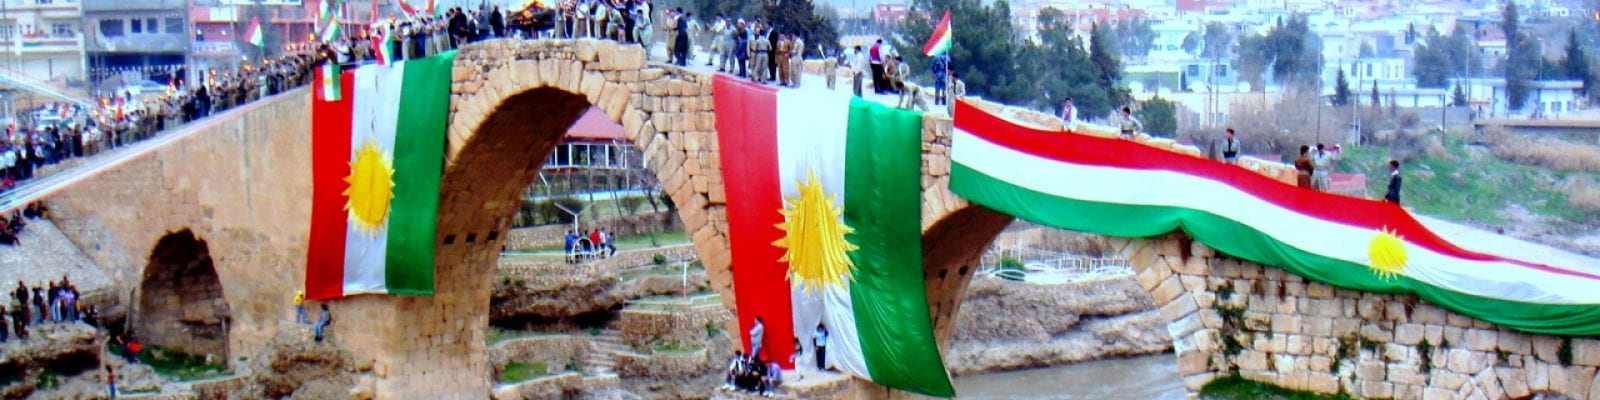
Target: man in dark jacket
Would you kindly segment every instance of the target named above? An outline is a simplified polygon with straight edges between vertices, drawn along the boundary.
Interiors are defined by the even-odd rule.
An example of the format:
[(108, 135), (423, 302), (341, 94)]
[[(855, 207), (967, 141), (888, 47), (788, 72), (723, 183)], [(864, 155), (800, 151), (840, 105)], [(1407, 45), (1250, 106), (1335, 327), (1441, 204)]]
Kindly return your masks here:
[(1385, 201), (1396, 204), (1400, 204), (1400, 193), (1402, 185), (1402, 178), (1399, 174), (1399, 162), (1396, 160), (1389, 160), (1390, 172), (1390, 179), (1385, 197)]

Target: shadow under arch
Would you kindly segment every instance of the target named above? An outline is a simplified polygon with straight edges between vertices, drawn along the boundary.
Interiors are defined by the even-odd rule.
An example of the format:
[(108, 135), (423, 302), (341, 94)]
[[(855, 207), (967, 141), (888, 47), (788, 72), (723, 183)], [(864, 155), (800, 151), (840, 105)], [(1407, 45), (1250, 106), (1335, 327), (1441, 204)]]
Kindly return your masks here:
[(133, 324), (136, 336), (149, 347), (159, 347), (196, 355), (211, 355), (225, 360), (228, 354), (228, 336), (232, 315), (224, 294), (222, 285), (206, 242), (187, 228), (176, 232), (170, 232), (159, 239), (151, 252), (141, 277), (136, 311)]

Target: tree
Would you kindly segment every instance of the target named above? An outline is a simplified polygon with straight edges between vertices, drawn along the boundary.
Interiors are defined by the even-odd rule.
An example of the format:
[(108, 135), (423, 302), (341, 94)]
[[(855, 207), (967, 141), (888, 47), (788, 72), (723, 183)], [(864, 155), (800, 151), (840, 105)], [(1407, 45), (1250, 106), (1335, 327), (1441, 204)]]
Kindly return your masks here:
[(1266, 41), (1274, 79), (1279, 83), (1293, 88), (1316, 91), (1321, 87), (1321, 42), (1319, 37), (1310, 30), (1307, 17), (1301, 13), (1291, 16), (1288, 22), (1274, 27), (1267, 34)]
[(1026, 105), (1036, 108), (1058, 111), (1064, 99), (1071, 98), (1080, 115), (1086, 117), (1108, 116), (1114, 104), (1105, 87), (1100, 85), (1100, 75), (1090, 60), (1090, 54), (1082, 42), (1072, 35), (1069, 19), (1058, 10), (1047, 8), (1041, 11), (1039, 18), (1039, 46), (1026, 45), (1020, 59), (1022, 71), (1030, 71), (1036, 78), (1035, 93)]
[(1591, 65), (1589, 58), (1581, 46), (1576, 28), (1570, 30), (1568, 41), (1561, 64), (1567, 79), (1579, 80), (1584, 82), (1584, 93), (1593, 93)]
[(1348, 105), (1351, 99), (1352, 93), (1350, 86), (1342, 67), (1338, 69), (1335, 86), (1335, 92), (1332, 101), (1333, 106), (1342, 107)]
[(838, 36), (838, 29), (834, 21), (830, 21), (817, 13), (811, 0), (790, 0), (782, 1), (766, 2), (762, 9), (766, 20), (771, 22), (777, 29), (779, 33), (797, 33), (804, 39), (809, 49), (815, 49), (817, 45), (821, 45), (831, 52), (837, 50)]
[(1376, 111), (1381, 105), (1381, 102), (1379, 92), (1375, 82), (1370, 93), (1370, 103)]
[(1114, 25), (1112, 29), (1117, 39), (1122, 55), (1128, 57), (1145, 57), (1151, 49), (1156, 36), (1149, 21), (1143, 18), (1135, 18), (1127, 22)]
[(1218, 22), (1211, 22), (1206, 24), (1202, 40), (1203, 46), (1201, 51), (1201, 56), (1206, 58), (1217, 59), (1223, 58), (1228, 56), (1233, 47), (1235, 38), (1232, 30), (1222, 23)]
[(1271, 60), (1272, 53), (1268, 48), (1266, 37), (1258, 34), (1251, 34), (1238, 38), (1237, 51), (1238, 55), (1232, 59), (1232, 65), (1239, 75), (1249, 83), (1254, 90), (1261, 91), (1265, 89), (1264, 80), (1264, 73)]
[(1137, 117), (1148, 132), (1155, 135), (1170, 136), (1174, 135), (1177, 129), (1176, 108), (1174, 103), (1157, 96), (1143, 103)]
[(1461, 107), (1467, 106), (1469, 100), (1462, 87), (1459, 81), (1455, 84), (1452, 96), (1452, 106)]
[(1538, 43), (1521, 32), (1518, 12), (1515, 0), (1509, 0), (1505, 3), (1502, 13), (1501, 28), (1505, 35), (1507, 44), (1507, 58), (1502, 63), (1503, 74), (1506, 81), (1506, 91), (1508, 99), (1508, 108), (1512, 110), (1521, 110), (1525, 104), (1530, 90), (1530, 83), (1537, 72), (1537, 63), (1541, 61), (1535, 57), (1543, 57), (1538, 54)]
[(1009, 3), (1005, 0), (989, 1), (971, 0), (914, 0), (900, 28), (896, 39), (885, 41), (895, 47), (919, 76), (927, 77), (929, 60), (920, 50), (945, 10), (951, 10), (954, 32), (954, 44), (950, 52), (952, 68), (966, 84), (969, 93), (1006, 103), (1019, 104), (1033, 97), (1036, 92), (1030, 72), (1026, 78), (1018, 66), (1019, 55), (1025, 48), (1018, 39), (1012, 24)]
[(1113, 105), (1127, 103), (1129, 99), (1129, 92), (1125, 89), (1117, 87), (1117, 83), (1122, 77), (1123, 70), (1119, 56), (1115, 53), (1105, 28), (1097, 24), (1092, 24), (1089, 42), (1089, 58), (1098, 75), (1098, 85), (1107, 91), (1107, 96)]

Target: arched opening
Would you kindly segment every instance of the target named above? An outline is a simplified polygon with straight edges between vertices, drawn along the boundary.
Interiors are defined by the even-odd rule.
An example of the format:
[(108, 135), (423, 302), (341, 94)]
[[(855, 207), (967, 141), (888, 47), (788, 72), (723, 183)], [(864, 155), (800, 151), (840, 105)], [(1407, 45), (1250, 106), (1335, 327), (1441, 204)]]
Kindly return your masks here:
[[(1100, 398), (1108, 397), (1169, 398), (1185, 393), (1171, 351), (1173, 344), (1164, 319), (1149, 293), (1135, 278), (1131, 269), (1104, 237), (1069, 232), (1025, 222), (981, 206), (960, 207), (936, 221), (924, 231), (924, 270), (931, 312), (946, 364), (954, 375), (958, 392), (965, 396)], [(1113, 267), (1098, 262), (1120, 262)]]
[(192, 231), (185, 229), (164, 236), (159, 240), (149, 256), (149, 262), (143, 272), (138, 294), (138, 307), (134, 319), (135, 335), (150, 348), (159, 348), (200, 356), (213, 356), (217, 359), (225, 359), (228, 354), (228, 331), (232, 315), (224, 295), (223, 288), (205, 241), (196, 237)]

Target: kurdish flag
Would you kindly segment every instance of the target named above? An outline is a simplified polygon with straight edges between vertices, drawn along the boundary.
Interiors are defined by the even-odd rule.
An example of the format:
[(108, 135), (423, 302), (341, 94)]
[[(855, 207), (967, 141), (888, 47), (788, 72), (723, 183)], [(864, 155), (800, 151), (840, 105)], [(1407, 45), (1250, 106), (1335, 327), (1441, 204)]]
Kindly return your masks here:
[(390, 67), (366, 66), (340, 74), (342, 99), (329, 99), (319, 90), (312, 107), (312, 163), (313, 197), (307, 261), (306, 292), (309, 299), (328, 299), (363, 293), (433, 295), (434, 250), (451, 75), (454, 51), (434, 56), (402, 62)]
[(1248, 261), (1280, 268), (1312, 280), (1343, 288), (1382, 293), (1410, 293), (1458, 313), (1530, 333), (1590, 336), (1600, 334), (1600, 265), (1552, 265), (1467, 249), (1434, 233), (1401, 208), (1393, 204), (1302, 189), (1238, 167), (1150, 147), (1130, 141), (1039, 130), (1018, 125), (966, 103), (958, 103), (952, 142), (951, 190), (974, 203), (1033, 222), (1069, 230), (1119, 237), (1150, 237), (1179, 229), (1217, 251)]
[[(728, 221), (739, 322), (747, 333), (758, 316), (764, 320), (763, 356), (787, 366), (795, 337), (808, 346), (817, 324), (825, 324), (830, 334), (826, 358), (835, 368), (892, 388), (934, 396), (955, 395), (937, 347), (926, 300), (921, 251), (921, 115), (820, 89), (778, 90), (718, 74), (713, 83), (723, 173), (727, 186)], [(741, 333), (747, 349), (751, 338)]]
[(951, 23), (951, 12), (946, 10), (937, 26), (936, 26), (924, 48), (925, 55), (930, 56), (935, 56), (949, 51), (953, 46), (953, 35)]
[(250, 21), (247, 31), (248, 33), (246, 37), (249, 43), (257, 47), (265, 47), (264, 37), (259, 19), (259, 16), (253, 16)]

